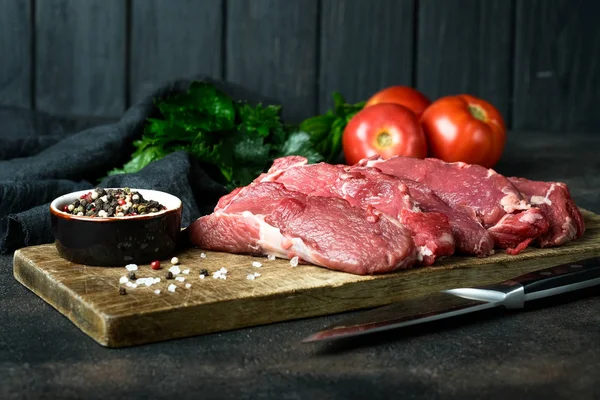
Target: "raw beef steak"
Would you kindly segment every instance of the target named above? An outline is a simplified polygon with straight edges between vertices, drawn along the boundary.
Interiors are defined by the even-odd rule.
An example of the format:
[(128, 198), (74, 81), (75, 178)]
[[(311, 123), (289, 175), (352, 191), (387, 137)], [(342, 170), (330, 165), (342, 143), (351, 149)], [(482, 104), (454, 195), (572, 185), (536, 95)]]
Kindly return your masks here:
[(383, 174), (374, 169), (352, 170), (346, 166), (323, 163), (307, 165), (296, 162), (286, 162), (279, 159), (267, 173), (258, 177), (254, 182), (263, 182), (274, 181), (284, 184), (287, 189), (303, 193), (310, 196), (333, 197), (346, 200), (352, 205), (366, 210), (372, 207), (384, 213), (398, 221), (410, 231), (419, 252), (418, 259), (424, 265), (431, 265), (440, 257), (452, 255), (455, 249), (455, 242), (447, 216), (438, 212), (423, 213), (414, 202), (408, 187), (398, 178)]
[(419, 208), (424, 211), (430, 213), (441, 213), (447, 216), (452, 232), (456, 242), (456, 246), (459, 253), (467, 255), (475, 255), (481, 257), (489, 256), (494, 253), (494, 241), (487, 230), (474, 218), (470, 215), (461, 210), (454, 210), (436, 195), (432, 190), (418, 182), (404, 179), (402, 182), (407, 185), (413, 199)]
[(516, 187), (505, 177), (490, 169), (460, 162), (456, 163), (447, 163), (434, 158), (420, 159), (408, 157), (393, 157), (387, 160), (377, 157), (361, 160), (358, 165), (368, 167), (374, 167), (385, 173), (399, 177), (416, 181), (425, 185), (455, 210), (460, 210), (475, 217), (488, 231), (497, 246), (515, 254), (525, 248), (533, 240), (548, 230), (549, 225), (544, 215), (537, 208), (533, 208)]
[(510, 177), (509, 179), (517, 188), (520, 192), (524, 194), (530, 203), (538, 207), (550, 224), (550, 228), (535, 241), (541, 247), (547, 247), (558, 246), (570, 241), (581, 237), (585, 230), (585, 226), (581, 212), (574, 202), (566, 184), (559, 182), (552, 182), (532, 181), (524, 178)]
[(332, 269), (361, 275), (387, 272), (413, 265), (417, 257), (417, 252), (410, 234), (406, 229), (386, 215), (372, 208), (365, 210), (352, 206), (345, 200), (330, 197), (310, 196), (284, 188), (283, 184), (275, 182), (253, 183), (239, 190), (210, 215), (199, 218), (188, 229), (191, 242), (198, 247), (209, 250), (251, 254), (271, 254), (284, 258), (298, 257), (302, 260)]

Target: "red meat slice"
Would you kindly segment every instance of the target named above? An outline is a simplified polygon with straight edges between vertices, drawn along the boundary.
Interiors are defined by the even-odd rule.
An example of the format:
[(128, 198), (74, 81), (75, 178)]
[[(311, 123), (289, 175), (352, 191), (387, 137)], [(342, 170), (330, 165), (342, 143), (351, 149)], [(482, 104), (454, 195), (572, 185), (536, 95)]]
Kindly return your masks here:
[(567, 185), (561, 182), (554, 182), (532, 181), (524, 178), (510, 177), (509, 179), (517, 188), (520, 192), (524, 194), (530, 203), (538, 207), (550, 224), (549, 230), (536, 239), (536, 244), (542, 247), (549, 247), (558, 246), (570, 241), (581, 237), (585, 230), (585, 226), (582, 214), (572, 198), (568, 189)]
[(419, 159), (407, 157), (393, 157), (387, 160), (377, 157), (361, 160), (358, 165), (377, 168), (385, 173), (424, 184), (454, 209), (469, 213), (476, 217), (488, 231), (497, 246), (515, 254), (522, 250), (532, 241), (547, 231), (549, 226), (545, 216), (528, 202), (517, 188), (505, 177), (491, 169), (464, 163), (447, 163), (437, 159)]
[(228, 204), (209, 215), (199, 218), (188, 229), (190, 241), (202, 249), (250, 254), (271, 254), (285, 258), (298, 257), (302, 260), (331, 269), (362, 275), (388, 272), (412, 266), (417, 258), (417, 252), (410, 234), (406, 229), (386, 215), (372, 208), (365, 210), (352, 206), (345, 200), (329, 197), (312, 196), (286, 189), (283, 184), (275, 182), (253, 184), (241, 189), (229, 199)]
[(309, 165), (305, 164), (280, 162), (278, 159), (269, 172), (258, 177), (255, 182), (275, 181), (283, 184), (288, 189), (306, 194), (310, 196), (333, 197), (346, 200), (351, 205), (365, 209), (374, 208), (397, 220), (410, 231), (419, 252), (418, 258), (422, 265), (432, 265), (438, 258), (453, 255), (455, 248), (455, 242), (447, 216), (437, 212), (423, 213), (416, 205), (407, 186), (400, 180), (372, 169), (361, 170), (352, 170), (345, 166), (322, 163)]

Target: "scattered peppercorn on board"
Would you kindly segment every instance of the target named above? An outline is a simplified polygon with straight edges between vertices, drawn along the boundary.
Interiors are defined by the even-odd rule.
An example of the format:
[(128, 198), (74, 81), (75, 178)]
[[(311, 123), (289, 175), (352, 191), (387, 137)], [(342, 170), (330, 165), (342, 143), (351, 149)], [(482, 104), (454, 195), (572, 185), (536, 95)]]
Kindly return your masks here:
[(61, 258), (53, 245), (32, 246), (16, 251), (14, 257), (14, 275), (16, 279), (69, 319), (80, 329), (100, 344), (109, 347), (123, 347), (284, 321), (373, 307), (458, 286), (489, 284), (552, 265), (600, 255), (600, 216), (583, 210), (587, 231), (581, 239), (557, 248), (545, 249), (530, 248), (515, 257), (500, 253), (488, 258), (461, 257), (455, 256), (437, 262), (435, 266), (411, 269), (378, 276), (359, 276), (330, 270), (310, 265), (298, 265), (286, 260), (203, 251), (193, 248), (179, 252), (177, 265), (173, 266), (170, 260), (160, 260), (161, 268), (156, 270), (147, 265), (108, 268), (87, 266), (71, 263)]

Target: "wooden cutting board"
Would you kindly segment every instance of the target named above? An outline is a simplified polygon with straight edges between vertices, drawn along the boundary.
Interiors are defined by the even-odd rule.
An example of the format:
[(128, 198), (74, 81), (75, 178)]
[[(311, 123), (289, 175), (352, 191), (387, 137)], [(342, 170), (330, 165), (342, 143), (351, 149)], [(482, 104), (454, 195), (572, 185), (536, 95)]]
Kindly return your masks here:
[[(359, 276), (333, 271), (310, 265), (291, 266), (289, 261), (211, 252), (204, 259), (200, 249), (189, 249), (178, 254), (181, 270), (189, 269), (189, 274), (177, 275), (186, 278), (183, 282), (165, 279), (170, 260), (164, 260), (163, 269), (156, 271), (144, 264), (136, 272), (138, 278), (159, 277), (161, 281), (150, 286), (141, 285), (136, 288), (128, 288), (119, 282), (119, 278), (128, 274), (125, 268), (92, 267), (71, 263), (59, 257), (53, 244), (22, 248), (14, 254), (14, 275), (17, 280), (47, 302), (98, 343), (110, 347), (122, 347), (282, 321), (329, 314), (377, 306), (454, 287), (488, 284), (555, 264), (600, 255), (600, 216), (583, 210), (587, 231), (581, 239), (558, 248), (548, 249), (531, 248), (514, 257), (501, 253), (483, 259), (453, 256), (430, 267), (417, 268), (379, 276)], [(226, 279), (215, 279), (211, 274), (223, 267), (228, 271)], [(211, 275), (201, 280), (199, 276), (201, 269), (207, 269)], [(173, 293), (166, 289), (171, 283), (177, 286)], [(248, 274), (260, 273), (254, 280), (247, 279)], [(259, 269), (251, 265), (254, 260), (263, 264)], [(127, 294), (119, 295), (119, 287), (126, 287)]]

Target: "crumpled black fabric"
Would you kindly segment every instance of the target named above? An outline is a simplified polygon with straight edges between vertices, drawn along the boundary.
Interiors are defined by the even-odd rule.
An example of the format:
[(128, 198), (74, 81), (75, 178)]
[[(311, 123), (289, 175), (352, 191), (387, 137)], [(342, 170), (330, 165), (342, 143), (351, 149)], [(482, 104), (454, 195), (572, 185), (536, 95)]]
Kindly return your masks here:
[(112, 175), (98, 182), (112, 168), (122, 166), (129, 158), (133, 150), (132, 141), (141, 136), (146, 118), (157, 115), (154, 98), (185, 90), (193, 80), (202, 80), (210, 82), (236, 100), (243, 100), (253, 103), (270, 101), (238, 85), (214, 80), (203, 76), (198, 76), (166, 83), (142, 101), (128, 109), (117, 122), (102, 123), (96, 118), (66, 118), (14, 107), (0, 107), (0, 253), (6, 253), (21, 247), (53, 242), (48, 204), (55, 198), (65, 193), (97, 187), (128, 187), (161, 190), (179, 197), (183, 202), (182, 227), (187, 226), (196, 219), (211, 212), (218, 199), (228, 191), (209, 177), (203, 168), (186, 152), (173, 153), (134, 174)]

